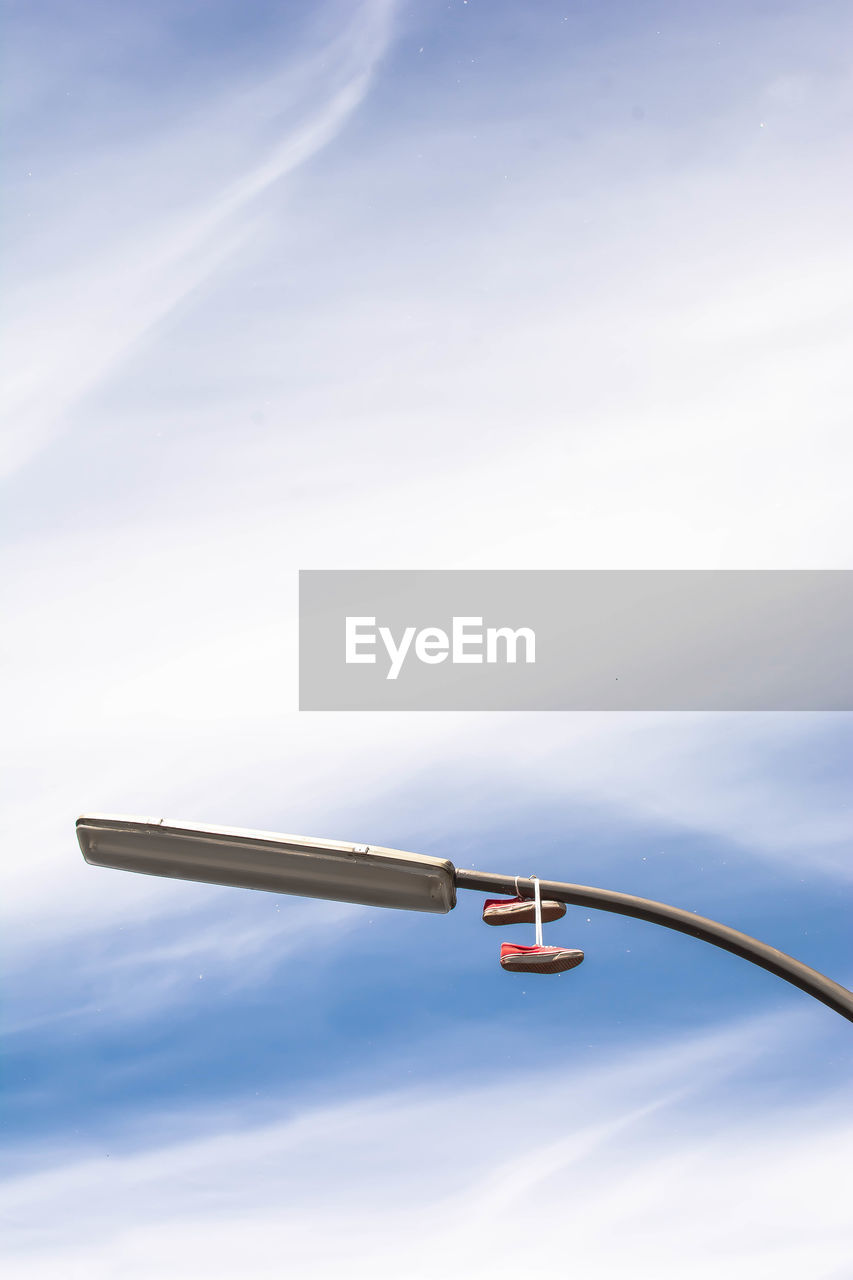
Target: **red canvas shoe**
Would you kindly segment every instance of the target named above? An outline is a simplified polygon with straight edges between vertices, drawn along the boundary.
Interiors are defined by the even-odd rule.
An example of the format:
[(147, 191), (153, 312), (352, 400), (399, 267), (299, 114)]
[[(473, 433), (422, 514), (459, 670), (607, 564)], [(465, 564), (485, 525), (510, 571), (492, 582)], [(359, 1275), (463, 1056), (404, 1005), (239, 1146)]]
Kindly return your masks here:
[[(535, 900), (530, 898), (515, 897), (508, 899), (486, 899), (483, 910), (483, 921), (491, 925), (501, 925), (519, 923), (535, 923)], [(543, 923), (554, 921), (563, 917), (567, 911), (564, 903), (544, 899), (541, 903), (541, 917)]]
[(582, 950), (548, 946), (523, 946), (504, 942), (501, 946), (500, 963), (505, 970), (517, 972), (555, 974), (574, 968), (582, 962), (585, 956)]

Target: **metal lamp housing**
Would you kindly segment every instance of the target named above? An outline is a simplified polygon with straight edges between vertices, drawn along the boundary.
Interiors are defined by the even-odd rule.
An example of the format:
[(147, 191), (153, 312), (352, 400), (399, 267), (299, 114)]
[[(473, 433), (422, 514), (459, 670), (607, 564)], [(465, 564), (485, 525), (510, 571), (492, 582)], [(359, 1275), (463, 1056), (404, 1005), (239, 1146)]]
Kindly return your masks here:
[(386, 848), (234, 828), (183, 824), (157, 819), (96, 815), (82, 815), (76, 823), (78, 839), (85, 860), (90, 864), (153, 875), (367, 905), (445, 914), (456, 905), (455, 870), (451, 861)]

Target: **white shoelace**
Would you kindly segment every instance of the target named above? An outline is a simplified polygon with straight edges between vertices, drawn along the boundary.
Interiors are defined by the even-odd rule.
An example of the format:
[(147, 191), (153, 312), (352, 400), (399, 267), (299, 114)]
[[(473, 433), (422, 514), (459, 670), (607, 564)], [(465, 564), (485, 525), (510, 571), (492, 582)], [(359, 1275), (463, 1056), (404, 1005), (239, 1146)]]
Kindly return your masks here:
[(541, 947), (543, 944), (542, 920), (540, 886), (538, 877), (530, 876), (534, 882), (535, 898), (535, 934), (536, 946)]

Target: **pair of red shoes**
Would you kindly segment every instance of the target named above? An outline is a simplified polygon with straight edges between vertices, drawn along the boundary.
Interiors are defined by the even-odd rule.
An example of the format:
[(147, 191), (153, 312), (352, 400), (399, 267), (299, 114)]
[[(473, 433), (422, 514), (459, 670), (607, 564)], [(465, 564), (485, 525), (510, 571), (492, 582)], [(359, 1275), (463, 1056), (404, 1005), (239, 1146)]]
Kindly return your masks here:
[(537, 902), (530, 899), (517, 897), (509, 899), (490, 899), (485, 902), (483, 912), (483, 921), (492, 925), (535, 922), (537, 926), (537, 944), (531, 947), (508, 943), (501, 945), (500, 963), (507, 971), (551, 974), (566, 971), (579, 965), (584, 959), (583, 950), (544, 946), (541, 942), (541, 923), (561, 919), (566, 913), (565, 905), (556, 901), (548, 900)]

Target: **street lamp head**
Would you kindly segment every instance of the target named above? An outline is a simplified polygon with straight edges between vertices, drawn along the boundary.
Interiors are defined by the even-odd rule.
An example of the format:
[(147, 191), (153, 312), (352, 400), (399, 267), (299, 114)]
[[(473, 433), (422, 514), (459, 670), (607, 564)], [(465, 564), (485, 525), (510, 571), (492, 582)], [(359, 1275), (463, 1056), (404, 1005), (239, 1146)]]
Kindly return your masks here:
[(455, 906), (455, 870), (451, 861), (385, 848), (233, 828), (181, 824), (158, 819), (84, 815), (77, 820), (77, 836), (84, 857), (90, 864), (160, 876), (376, 906), (445, 914)]

